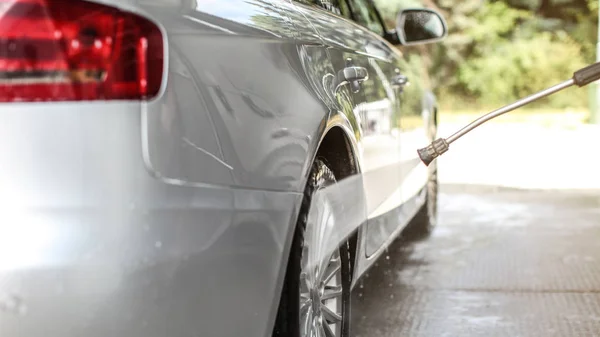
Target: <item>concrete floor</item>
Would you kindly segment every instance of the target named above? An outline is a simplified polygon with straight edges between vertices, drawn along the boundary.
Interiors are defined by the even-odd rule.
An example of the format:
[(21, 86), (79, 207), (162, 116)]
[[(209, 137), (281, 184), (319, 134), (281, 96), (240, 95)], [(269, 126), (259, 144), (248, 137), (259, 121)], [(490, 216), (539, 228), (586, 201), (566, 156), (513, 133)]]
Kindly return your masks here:
[(387, 336), (600, 336), (600, 192), (536, 192), (476, 187), (445, 186), (442, 190), (439, 225), (430, 237), (420, 240), (399, 239), (358, 284), (353, 293), (353, 336), (372, 337)]

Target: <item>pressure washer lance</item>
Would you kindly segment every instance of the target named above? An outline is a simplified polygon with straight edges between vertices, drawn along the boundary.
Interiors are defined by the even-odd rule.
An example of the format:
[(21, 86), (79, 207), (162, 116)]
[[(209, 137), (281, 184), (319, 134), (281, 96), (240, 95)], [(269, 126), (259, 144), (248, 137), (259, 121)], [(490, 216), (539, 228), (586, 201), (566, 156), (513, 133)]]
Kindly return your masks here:
[(572, 78), (568, 80), (534, 94), (486, 114), (472, 122), (446, 139), (442, 138), (437, 139), (428, 146), (424, 148), (417, 150), (419, 156), (425, 165), (427, 166), (435, 159), (449, 150), (449, 145), (469, 132), (486, 122), (492, 119), (542, 98), (550, 95), (574, 85), (581, 87), (600, 79), (600, 61), (579, 70), (574, 73)]

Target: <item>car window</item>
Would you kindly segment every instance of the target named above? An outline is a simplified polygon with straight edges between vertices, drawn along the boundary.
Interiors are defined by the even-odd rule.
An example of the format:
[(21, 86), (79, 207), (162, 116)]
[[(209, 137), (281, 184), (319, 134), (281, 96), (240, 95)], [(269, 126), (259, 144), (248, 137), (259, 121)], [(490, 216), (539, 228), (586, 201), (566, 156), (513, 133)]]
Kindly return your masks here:
[(383, 36), (385, 31), (380, 20), (375, 8), (368, 0), (339, 0), (342, 1), (346, 1), (352, 14), (354, 21), (361, 25), (378, 34)]

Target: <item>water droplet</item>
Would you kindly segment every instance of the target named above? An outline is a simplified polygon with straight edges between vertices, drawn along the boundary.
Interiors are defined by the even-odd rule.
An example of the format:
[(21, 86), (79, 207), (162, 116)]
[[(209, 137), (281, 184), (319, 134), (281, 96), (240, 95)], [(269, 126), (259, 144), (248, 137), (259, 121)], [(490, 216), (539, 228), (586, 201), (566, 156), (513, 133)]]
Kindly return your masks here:
[(386, 260), (389, 260), (390, 259), (389, 255), (386, 255)]
[(392, 287), (394, 285), (391, 283), (389, 283), (389, 287)]
[(364, 294), (360, 293), (358, 295), (359, 297), (363, 297), (361, 296)]
[(15, 309), (19, 301), (19, 300), (16, 296), (10, 295), (6, 297), (1, 299), (0, 300), (0, 309), (7, 311), (11, 311)]
[(157, 241), (155, 244), (156, 249), (157, 248), (161, 248), (162, 247), (162, 243), (161, 241)]
[(25, 315), (28, 309), (23, 300), (19, 297), (15, 295), (0, 295), (0, 311), (11, 313), (15, 313), (19, 315)]
[(23, 305), (19, 306), (18, 310), (18, 314), (22, 316), (26, 315), (28, 310), (27, 306), (25, 304), (21, 304)]
[(393, 299), (394, 297), (394, 296), (392, 293), (390, 296), (390, 299)]
[(364, 289), (364, 285), (361, 283), (359, 287), (362, 289), (363, 287)]

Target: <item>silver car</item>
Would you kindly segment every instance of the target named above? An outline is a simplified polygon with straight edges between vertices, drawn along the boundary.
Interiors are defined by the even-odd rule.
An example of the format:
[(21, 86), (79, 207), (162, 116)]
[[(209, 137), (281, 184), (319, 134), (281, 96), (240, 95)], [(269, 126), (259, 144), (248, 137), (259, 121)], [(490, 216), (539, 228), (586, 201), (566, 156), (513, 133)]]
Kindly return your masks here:
[(349, 336), (350, 289), (404, 228), (425, 233), (436, 223), (437, 167), (420, 165), (416, 149), (434, 140), (438, 108), (423, 71), (409, 56), (419, 50), (410, 45), (438, 41), (446, 35), (445, 21), (432, 10), (399, 8), (397, 28), (387, 29), (371, 0), (0, 0), (0, 321), (1, 337), (90, 337), (125, 336), (130, 337)]

